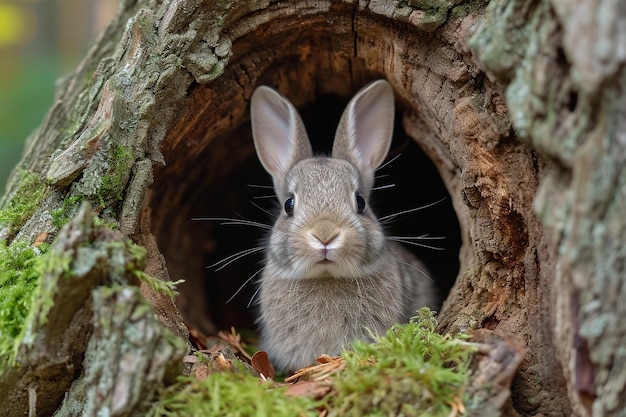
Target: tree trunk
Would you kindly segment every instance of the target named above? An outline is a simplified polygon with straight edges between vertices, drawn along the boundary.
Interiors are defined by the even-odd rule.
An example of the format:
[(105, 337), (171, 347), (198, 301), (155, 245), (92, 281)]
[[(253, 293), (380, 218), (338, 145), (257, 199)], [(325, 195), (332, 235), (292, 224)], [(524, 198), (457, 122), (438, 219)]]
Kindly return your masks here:
[[(246, 266), (219, 274), (203, 268), (214, 260), (255, 244), (249, 232), (233, 232), (211, 222), (192, 222), (193, 217), (255, 216), (246, 183), (269, 183), (255, 157), (248, 124), (248, 101), (256, 85), (274, 85), (302, 110), (314, 139), (335, 127), (339, 114), (334, 111), (370, 79), (387, 78), (394, 87), (401, 124), (394, 143), (402, 149), (404, 163), (391, 171), (403, 188), (388, 202), (388, 211), (405, 209), (405, 201), (421, 205), (449, 195), (434, 213), (416, 214), (408, 222), (432, 224), (432, 232), (447, 235), (444, 255), (426, 253), (446, 298), (438, 318), (442, 332), (482, 328), (500, 335), (521, 335), (528, 352), (511, 384), (511, 405), (502, 413), (544, 416), (626, 416), (626, 339), (623, 275), (626, 268), (626, 131), (625, 8), (620, 0), (590, 1), (583, 5), (549, 0), (439, 1), (271, 1), (122, 0), (119, 14), (76, 71), (58, 83), (56, 102), (39, 130), (27, 142), (25, 153), (1, 203), (7, 209), (24, 191), (23, 170), (42, 176), (44, 194), (36, 207), (0, 229), (3, 240), (33, 244), (55, 241), (50, 250), (66, 260), (65, 268), (46, 268), (44, 276), (53, 308), (42, 298), (34, 301), (31, 313), (42, 318), (17, 347), (17, 366), (6, 368), (0, 380), (0, 404), (14, 404), (6, 415), (86, 413), (108, 406), (114, 416), (137, 411), (141, 396), (171, 379), (185, 351), (184, 343), (169, 338), (163, 327), (187, 341), (186, 323), (209, 334), (224, 326), (252, 324), (246, 305), (253, 292), (224, 304), (245, 280)], [(142, 311), (142, 299), (132, 290), (137, 270), (127, 265), (145, 262), (146, 274), (164, 280), (185, 278), (176, 303), (144, 282), (140, 290), (154, 310), (161, 326)], [(131, 378), (121, 360), (144, 372)], [(122, 395), (114, 389), (121, 380), (133, 387)], [(138, 256), (127, 238), (146, 249), (146, 257)], [(94, 209), (79, 208), (87, 200)]]

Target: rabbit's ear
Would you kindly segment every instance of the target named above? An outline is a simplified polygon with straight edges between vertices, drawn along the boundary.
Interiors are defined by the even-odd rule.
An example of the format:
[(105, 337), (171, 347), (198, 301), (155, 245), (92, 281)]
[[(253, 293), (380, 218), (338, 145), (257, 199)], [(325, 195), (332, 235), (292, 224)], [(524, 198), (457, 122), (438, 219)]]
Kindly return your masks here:
[(394, 118), (394, 100), (393, 91), (389, 83), (384, 80), (378, 80), (367, 85), (358, 92), (349, 103), (340, 120), (333, 145), (332, 156), (347, 160), (357, 167), (360, 172), (364, 182), (363, 186), (368, 190), (373, 185), (374, 171), (384, 160), (389, 150), (393, 134)]
[(297, 161), (313, 156), (312, 149), (302, 121), (297, 111), (291, 103), (274, 90), (266, 86), (260, 86), (254, 92), (251, 98), (251, 121), (254, 144), (259, 158), (266, 171), (272, 175), (277, 191), (282, 190), (285, 174)]

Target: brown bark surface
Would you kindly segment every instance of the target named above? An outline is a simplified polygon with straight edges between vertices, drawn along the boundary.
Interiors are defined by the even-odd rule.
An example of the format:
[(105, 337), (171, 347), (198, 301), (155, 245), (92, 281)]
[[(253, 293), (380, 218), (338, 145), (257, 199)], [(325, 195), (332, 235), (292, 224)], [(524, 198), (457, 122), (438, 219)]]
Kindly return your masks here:
[[(339, 115), (332, 112), (368, 81), (386, 77), (395, 89), (401, 125), (398, 143), (409, 162), (393, 174), (409, 178), (408, 186), (387, 203), (390, 211), (401, 209), (405, 198), (424, 204), (450, 194), (432, 222), (449, 238), (445, 255), (433, 258), (443, 291), (456, 279), (438, 315), (442, 332), (482, 328), (506, 339), (513, 334), (525, 342), (526, 355), (512, 381), (512, 403), (498, 402), (505, 415), (624, 415), (626, 386), (624, 304), (620, 302), (626, 265), (626, 203), (624, 86), (625, 32), (623, 24), (626, 12), (619, 0), (588, 2), (579, 8), (556, 1), (384, 1), (271, 1), (129, 0), (120, 4), (120, 13), (75, 72), (60, 82), (55, 104), (41, 128), (29, 140), (21, 167), (40, 174), (51, 185), (45, 201), (22, 227), (17, 237), (28, 241), (45, 232), (50, 241), (60, 233), (48, 215), (71, 196), (91, 201), (99, 217), (148, 250), (146, 271), (162, 280), (185, 278), (176, 306), (148, 288), (141, 288), (163, 326), (185, 339), (187, 335), (182, 320), (207, 334), (229, 324), (252, 324), (246, 305), (252, 293), (223, 307), (224, 302), (243, 283), (249, 270), (235, 268), (218, 278), (204, 267), (213, 260), (254, 245), (255, 236), (189, 220), (198, 216), (250, 216), (248, 182), (269, 185), (255, 157), (248, 124), (248, 100), (255, 87), (264, 83), (276, 87), (308, 116), (316, 136), (334, 128)], [(84, 398), (87, 383), (99, 369), (77, 364), (76, 380), (63, 404), (63, 393), (70, 388), (71, 377), (46, 391), (49, 403), (38, 407), (66, 410)], [(91, 348), (97, 353), (99, 337), (112, 338), (85, 323), (89, 335), (80, 344), (79, 355)], [(93, 294), (96, 315), (105, 310), (110, 297)], [(132, 409), (144, 388), (140, 382), (120, 415)], [(141, 359), (174, 363), (178, 356), (173, 350), (162, 358)], [(9, 414), (21, 415), (29, 409), (26, 403)], [(436, 175), (426, 169), (428, 159), (434, 164)], [(13, 391), (0, 390), (1, 403)], [(19, 186), (16, 176), (7, 196)]]

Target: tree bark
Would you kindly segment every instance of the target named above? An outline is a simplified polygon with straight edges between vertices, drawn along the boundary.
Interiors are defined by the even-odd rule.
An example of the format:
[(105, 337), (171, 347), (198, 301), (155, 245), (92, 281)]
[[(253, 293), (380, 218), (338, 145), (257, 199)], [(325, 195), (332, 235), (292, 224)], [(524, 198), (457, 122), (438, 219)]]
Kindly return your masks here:
[[(407, 193), (429, 197), (448, 192), (453, 216), (436, 222), (447, 234), (458, 235), (460, 249), (436, 260), (443, 288), (449, 291), (438, 317), (442, 331), (465, 331), (481, 328), (502, 336), (517, 335), (524, 340), (527, 354), (511, 384), (511, 401), (502, 415), (549, 416), (626, 416), (626, 386), (624, 306), (620, 302), (626, 265), (626, 143), (625, 86), (626, 9), (619, 0), (592, 1), (580, 6), (552, 0), (438, 1), (271, 1), (122, 0), (118, 15), (74, 73), (59, 81), (55, 103), (39, 130), (28, 141), (20, 168), (41, 175), (46, 184), (45, 197), (35, 212), (0, 233), (8, 241), (56, 241), (51, 248), (67, 254), (74, 276), (91, 278), (78, 280), (83, 303), (62, 303), (66, 285), (46, 274), (59, 313), (35, 329), (39, 342), (20, 345), (22, 371), (7, 367), (0, 379), (0, 404), (17, 395), (21, 400), (7, 415), (24, 415), (28, 410), (63, 415), (78, 409), (89, 416), (105, 405), (116, 416), (138, 411), (142, 394), (168, 381), (186, 347), (164, 336), (163, 327), (185, 340), (189, 337), (183, 321), (208, 333), (227, 323), (250, 323), (245, 301), (223, 308), (221, 304), (245, 279), (238, 270), (208, 285), (204, 269), (209, 259), (246, 247), (250, 234), (225, 233), (214, 224), (190, 222), (194, 216), (243, 214), (248, 195), (243, 186), (263, 175), (255, 157), (248, 125), (248, 100), (256, 85), (271, 84), (304, 110), (324, 100), (340, 104), (367, 82), (384, 76), (394, 85), (403, 131), (433, 162), (439, 177), (432, 181), (419, 165), (408, 189), (390, 204), (394, 208)], [(169, 298), (142, 283), (142, 294), (154, 309), (161, 326), (144, 316), (129, 273), (114, 280), (115, 263), (101, 243), (115, 241), (121, 258), (133, 258), (127, 237), (147, 250), (145, 272), (162, 280), (185, 278), (176, 307)], [(115, 383), (131, 378), (115, 361), (132, 350), (127, 345), (144, 347), (131, 361), (147, 371), (133, 380), (131, 393), (120, 399), (112, 385), (102, 385), (108, 369)], [(103, 259), (80, 273), (82, 244)], [(1, 203), (6, 208), (19, 191), (20, 176), (15, 174)], [(155, 336), (144, 345), (127, 337), (131, 328)], [(62, 231), (51, 214), (63, 210), (73, 219)], [(90, 201), (94, 214), (109, 227), (92, 226), (91, 214), (79, 201)], [(76, 322), (69, 331), (50, 332), (70, 317)], [(457, 277), (451, 290), (445, 281), (448, 275)], [(316, 122), (333, 127), (332, 116)], [(84, 230), (78, 243), (72, 230)], [(104, 316), (113, 322), (99, 327)], [(45, 364), (45, 378), (36, 377)]]

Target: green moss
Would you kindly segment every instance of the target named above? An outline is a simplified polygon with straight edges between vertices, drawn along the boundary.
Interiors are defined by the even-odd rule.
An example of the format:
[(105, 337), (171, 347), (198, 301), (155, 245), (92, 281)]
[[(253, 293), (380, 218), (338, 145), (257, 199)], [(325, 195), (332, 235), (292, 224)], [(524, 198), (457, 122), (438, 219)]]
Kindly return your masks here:
[(119, 277), (118, 281), (122, 280), (122, 276), (130, 275), (147, 284), (155, 291), (164, 293), (174, 301), (177, 294), (176, 289), (177, 285), (181, 284), (184, 280), (174, 281), (165, 281), (152, 277), (144, 272), (146, 264), (146, 248), (135, 244), (128, 239), (126, 242), (110, 242), (104, 243), (105, 249), (112, 257), (114, 256), (121, 261), (115, 263), (114, 275)]
[(117, 201), (122, 200), (126, 185), (130, 177), (135, 160), (135, 158), (131, 148), (121, 144), (112, 142), (112, 137), (107, 137), (92, 159), (90, 165), (85, 168), (82, 178), (73, 184), (71, 188), (71, 195), (80, 196), (100, 209), (109, 207)]
[(318, 416), (321, 409), (326, 409), (329, 416), (448, 416), (453, 414), (450, 403), (459, 403), (469, 376), (469, 363), (474, 350), (464, 339), (438, 335), (435, 331), (436, 322), (430, 309), (422, 309), (409, 324), (394, 326), (385, 336), (377, 338), (375, 343), (356, 342), (351, 350), (343, 353), (347, 368), (330, 377), (331, 392), (322, 399), (316, 400), (304, 397), (285, 395), (284, 388), (275, 388), (243, 372), (233, 373), (215, 373), (200, 381), (190, 378), (183, 378), (175, 385), (163, 392), (158, 403), (154, 404), (149, 415), (154, 416), (295, 416)]
[(52, 223), (54, 227), (60, 228), (66, 223), (75, 215), (83, 200), (83, 196), (70, 196), (65, 198), (63, 202), (62, 207), (56, 210), (52, 211)]
[(449, 19), (454, 19), (463, 18), (469, 15), (479, 15), (483, 13), (485, 9), (489, 2), (486, 0), (470, 0), (463, 2), (457, 6), (453, 7), (450, 13)]
[(108, 162), (108, 168), (106, 174), (102, 177), (101, 185), (98, 189), (97, 194), (99, 201), (100, 206), (106, 206), (106, 201), (112, 198), (122, 201), (122, 194), (125, 185), (130, 175), (130, 172), (134, 158), (129, 149), (122, 145), (116, 144), (110, 154), (110, 159)]
[(0, 211), (0, 224), (8, 227), (10, 235), (14, 235), (18, 231), (33, 214), (46, 195), (47, 187), (37, 173), (24, 170), (20, 174), (19, 185), (8, 200), (4, 203), (3, 207)]
[[(111, 241), (96, 240), (89, 245), (91, 255), (83, 258), (76, 256), (74, 262), (73, 269), (80, 268), (78, 269), (90, 268), (97, 258), (105, 256), (108, 260), (108, 279), (110, 283), (126, 285), (130, 276), (135, 276), (143, 271), (146, 265), (146, 252), (144, 248), (135, 244), (129, 239), (122, 241), (115, 240)], [(94, 219), (94, 225), (98, 222)], [(85, 266), (80, 264), (85, 262)], [(105, 226), (100, 229), (106, 229)]]
[(149, 285), (154, 291), (166, 293), (165, 294), (170, 297), (173, 301), (177, 295), (176, 287), (184, 282), (184, 280), (172, 281), (164, 281), (150, 276), (142, 271), (137, 270), (133, 272), (136, 278), (145, 283)]
[(42, 259), (45, 257), (44, 253), (48, 246), (44, 244), (36, 248), (21, 242), (17, 242), (7, 247), (6, 243), (0, 241), (0, 369), (8, 362), (13, 352), (14, 343), (22, 331), (32, 301), (33, 295), (38, 285), (41, 274)]
[[(146, 250), (129, 240), (119, 241), (102, 227), (97, 226), (97, 218), (90, 218), (89, 225), (75, 225), (82, 233), (84, 242), (74, 242), (70, 248), (59, 246), (43, 244), (36, 249), (23, 242), (15, 242), (9, 246), (0, 240), (0, 369), (12, 361), (13, 347), (24, 337), (25, 322), (31, 322), (38, 326), (44, 326), (50, 310), (54, 305), (58, 286), (55, 280), (72, 276), (73, 271), (92, 271), (104, 259), (108, 260), (106, 265), (109, 283), (120, 283), (127, 285), (129, 277), (134, 276), (146, 281), (154, 288), (174, 297), (176, 282), (162, 282), (150, 277), (143, 272), (146, 264)], [(32, 314), (35, 293), (39, 300), (37, 319)], [(42, 276), (50, 277), (44, 285), (40, 285)], [(105, 238), (92, 240), (92, 232)], [(62, 219), (68, 214), (58, 213), (57, 219)], [(69, 200), (68, 207), (73, 203)], [(92, 210), (87, 206), (86, 211)]]
[(253, 416), (279, 417), (284, 416), (319, 416), (319, 412), (315, 410), (317, 402), (309, 398), (284, 395), (285, 388), (273, 388), (273, 384), (260, 382), (258, 379), (244, 373), (215, 373), (200, 381), (190, 378), (181, 378), (177, 384), (175, 393), (171, 391), (163, 393), (163, 399), (146, 415), (151, 416), (201, 416), (205, 417), (218, 416), (230, 416), (234, 417)]
[(452, 412), (450, 405), (454, 399), (462, 397), (462, 390), (469, 376), (469, 360), (474, 350), (461, 340), (441, 335), (435, 332), (436, 322), (432, 312), (422, 308), (409, 324), (394, 326), (385, 336), (377, 338), (375, 343), (356, 342), (353, 346), (354, 350), (343, 354), (347, 364), (346, 370), (338, 374), (333, 383), (336, 392), (328, 398), (327, 406), (330, 416), (396, 415), (413, 416), (449, 416)]
[(448, 11), (453, 5), (454, 1), (436, 0), (408, 0), (406, 3), (410, 8), (422, 11), (423, 14), (420, 20), (419, 25), (422, 30), (433, 31), (438, 27), (445, 22), (448, 16)]
[[(54, 307), (54, 298), (58, 290), (56, 279), (50, 279), (50, 277), (55, 277), (64, 278), (71, 274), (72, 255), (70, 253), (58, 251), (52, 246), (51, 250), (37, 260), (36, 269), (39, 273), (39, 277), (48, 276), (45, 280), (39, 279), (38, 284), (33, 293), (33, 303), (27, 306), (29, 310), (29, 315), (27, 318), (29, 325), (25, 328), (31, 330), (35, 327), (40, 327), (47, 323), (50, 310)], [(32, 340), (32, 333), (25, 337), (23, 332), (19, 337)], [(32, 313), (38, 310), (35, 306), (39, 301), (39, 314)]]

